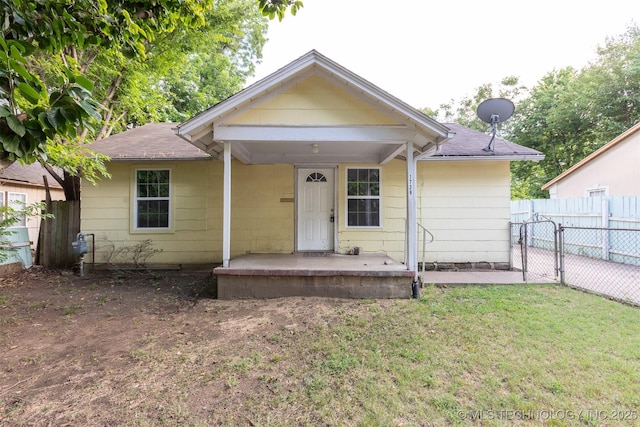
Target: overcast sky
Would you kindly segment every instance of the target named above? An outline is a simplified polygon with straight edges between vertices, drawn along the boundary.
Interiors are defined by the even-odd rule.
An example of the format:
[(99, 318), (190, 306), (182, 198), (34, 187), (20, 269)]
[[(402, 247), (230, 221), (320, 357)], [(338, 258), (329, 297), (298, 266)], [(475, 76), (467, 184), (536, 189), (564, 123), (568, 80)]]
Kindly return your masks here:
[(640, 23), (640, 0), (538, 0), (534, 1), (446, 0), (303, 0), (305, 6), (295, 17), (288, 15), (281, 23), (276, 19), (269, 24), (268, 41), (263, 50), (263, 59), (250, 83), (264, 77), (313, 49), (335, 61), (386, 91), (417, 108), (429, 107), (436, 108), (442, 103), (473, 94), (478, 86), (487, 83), (497, 84), (504, 77), (512, 75), (520, 77), (522, 83), (531, 87), (549, 71), (567, 66), (582, 67), (595, 58), (597, 45), (604, 45), (606, 37), (621, 35), (630, 24)]

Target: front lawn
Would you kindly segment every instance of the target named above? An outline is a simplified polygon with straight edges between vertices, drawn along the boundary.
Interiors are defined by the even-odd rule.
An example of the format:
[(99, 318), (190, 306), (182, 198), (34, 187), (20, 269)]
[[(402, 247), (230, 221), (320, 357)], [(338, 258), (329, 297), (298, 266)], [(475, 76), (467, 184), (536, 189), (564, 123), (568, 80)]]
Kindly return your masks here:
[(493, 425), (636, 425), (640, 403), (640, 309), (556, 285), (514, 285), (423, 288), (421, 300), (349, 300), (316, 298), (228, 301), (192, 298), (193, 280), (184, 277), (102, 278), (49, 277), (45, 283), (25, 282), (15, 286), (0, 285), (0, 425), (209, 425), (297, 426), (340, 425), (354, 426)]

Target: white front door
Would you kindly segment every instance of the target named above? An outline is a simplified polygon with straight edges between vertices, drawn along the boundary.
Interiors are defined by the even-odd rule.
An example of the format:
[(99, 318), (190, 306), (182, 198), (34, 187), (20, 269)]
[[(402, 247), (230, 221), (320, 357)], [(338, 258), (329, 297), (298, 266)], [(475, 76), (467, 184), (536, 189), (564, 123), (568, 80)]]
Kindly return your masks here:
[(334, 169), (320, 169), (302, 168), (298, 170), (297, 181), (297, 251), (332, 251), (334, 247)]

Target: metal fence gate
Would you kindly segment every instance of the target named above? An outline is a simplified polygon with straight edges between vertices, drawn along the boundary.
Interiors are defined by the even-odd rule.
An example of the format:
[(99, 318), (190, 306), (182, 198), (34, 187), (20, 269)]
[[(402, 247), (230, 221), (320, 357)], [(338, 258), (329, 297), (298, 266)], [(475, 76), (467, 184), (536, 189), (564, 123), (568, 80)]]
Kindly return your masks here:
[(512, 223), (511, 230), (512, 265), (514, 269), (522, 271), (524, 281), (533, 282), (539, 280), (548, 281), (559, 281), (559, 253), (557, 225), (551, 220), (538, 220), (523, 223)]
[(556, 281), (566, 285), (606, 296), (610, 298), (640, 306), (640, 228), (609, 228), (564, 226), (548, 219), (535, 218), (535, 220), (511, 224), (512, 267), (523, 272), (523, 280), (530, 282), (541, 281)]

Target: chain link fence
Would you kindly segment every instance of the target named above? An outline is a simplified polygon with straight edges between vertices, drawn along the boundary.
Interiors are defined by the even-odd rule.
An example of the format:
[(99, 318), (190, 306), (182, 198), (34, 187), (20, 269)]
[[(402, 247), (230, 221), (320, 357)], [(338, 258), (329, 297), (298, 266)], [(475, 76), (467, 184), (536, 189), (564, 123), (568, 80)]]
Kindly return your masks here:
[(523, 280), (531, 282), (540, 281), (545, 282), (559, 280), (559, 267), (557, 233), (557, 225), (552, 221), (546, 220), (512, 224), (511, 240), (512, 246), (512, 268), (523, 272)]
[(541, 220), (521, 223), (511, 223), (512, 265), (514, 269), (522, 270), (524, 281), (548, 280), (552, 279), (568, 286), (603, 295), (616, 300), (640, 306), (640, 228), (608, 228), (563, 226), (550, 220)]
[(568, 227), (560, 226), (560, 274), (562, 283), (631, 303), (640, 305), (640, 229), (589, 228), (585, 227)]

